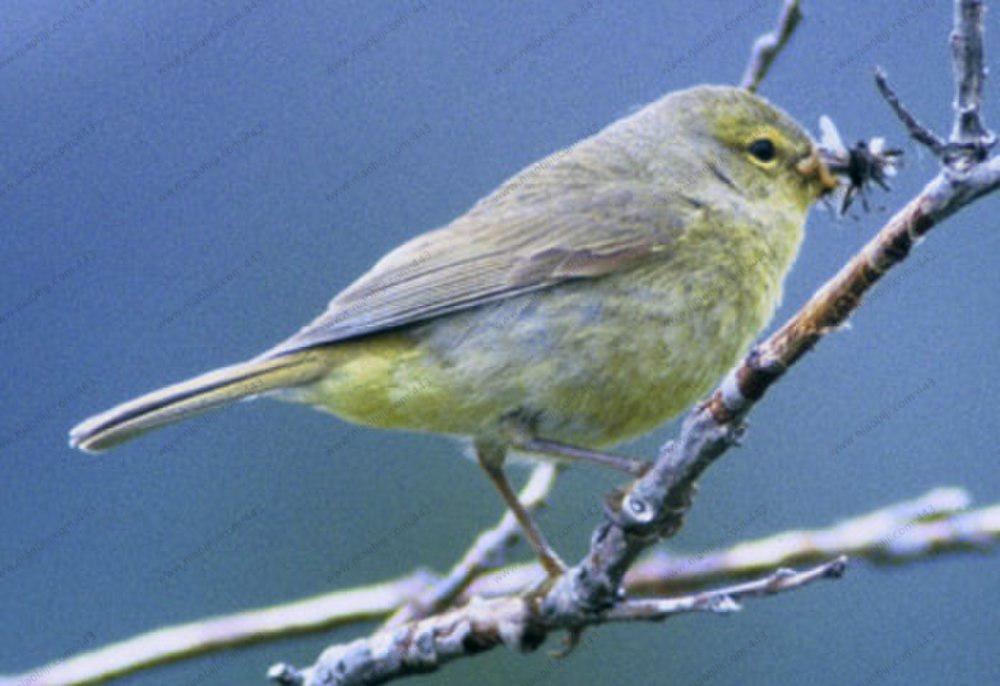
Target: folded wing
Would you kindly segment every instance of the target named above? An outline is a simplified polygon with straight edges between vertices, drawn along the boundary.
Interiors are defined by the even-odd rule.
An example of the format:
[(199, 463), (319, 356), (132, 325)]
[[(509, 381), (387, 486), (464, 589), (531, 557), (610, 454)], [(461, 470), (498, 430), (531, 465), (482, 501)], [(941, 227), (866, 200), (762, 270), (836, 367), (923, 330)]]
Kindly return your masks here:
[[(270, 357), (408, 325), (573, 279), (592, 278), (626, 269), (650, 259), (668, 259), (671, 245), (689, 222), (698, 206), (636, 179), (598, 178), (557, 193), (544, 192), (546, 187), (566, 187), (562, 184), (541, 185), (538, 178), (525, 180), (535, 169), (530, 167), (447, 226), (414, 238), (386, 255), (372, 269), (335, 297), (322, 315), (264, 355)], [(533, 173), (542, 177), (558, 172), (544, 169)]]

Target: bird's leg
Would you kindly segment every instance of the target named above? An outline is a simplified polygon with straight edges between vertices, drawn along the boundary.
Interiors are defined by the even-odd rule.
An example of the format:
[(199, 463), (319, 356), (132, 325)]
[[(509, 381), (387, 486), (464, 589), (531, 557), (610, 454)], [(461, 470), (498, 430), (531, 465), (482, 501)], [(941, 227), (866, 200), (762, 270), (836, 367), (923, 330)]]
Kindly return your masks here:
[(554, 550), (549, 545), (532, 517), (519, 500), (503, 471), (503, 463), (506, 450), (478, 444), (475, 447), (478, 462), (497, 489), (518, 522), (543, 567), (550, 578), (557, 578), (567, 569), (565, 565)]
[(583, 461), (615, 469), (637, 477), (643, 476), (650, 466), (649, 462), (642, 460), (589, 449), (539, 438), (520, 438), (513, 443), (514, 447), (525, 452), (548, 455), (576, 461)]

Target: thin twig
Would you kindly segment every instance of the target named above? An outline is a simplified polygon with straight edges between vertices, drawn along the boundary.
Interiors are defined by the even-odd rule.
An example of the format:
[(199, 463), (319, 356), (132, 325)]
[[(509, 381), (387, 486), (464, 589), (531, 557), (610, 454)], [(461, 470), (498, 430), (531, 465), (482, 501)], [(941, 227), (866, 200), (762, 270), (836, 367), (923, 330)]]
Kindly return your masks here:
[(761, 36), (755, 41), (750, 58), (740, 82), (740, 87), (755, 93), (773, 62), (790, 38), (802, 17), (799, 0), (785, 0), (774, 30)]
[(841, 577), (846, 569), (847, 557), (841, 556), (836, 559), (813, 568), (799, 572), (786, 568), (780, 568), (767, 576), (741, 584), (712, 590), (692, 595), (663, 599), (626, 600), (617, 604), (602, 617), (606, 621), (630, 621), (641, 620), (658, 621), (687, 612), (707, 611), (722, 614), (740, 610), (739, 601), (744, 598), (764, 596), (801, 587), (819, 579)]
[(938, 157), (943, 157), (947, 147), (947, 142), (918, 121), (901, 102), (898, 96), (888, 83), (886, 73), (878, 66), (875, 72), (875, 80), (878, 90), (904, 125), (911, 137), (927, 147)]

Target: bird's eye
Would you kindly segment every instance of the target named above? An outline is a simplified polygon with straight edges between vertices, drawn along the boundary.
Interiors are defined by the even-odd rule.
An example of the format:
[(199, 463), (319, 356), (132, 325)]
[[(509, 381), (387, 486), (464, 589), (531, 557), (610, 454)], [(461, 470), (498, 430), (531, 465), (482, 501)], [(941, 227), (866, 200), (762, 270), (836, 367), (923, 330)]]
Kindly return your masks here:
[(760, 138), (751, 142), (748, 147), (748, 152), (758, 160), (765, 163), (773, 160), (776, 155), (776, 149), (774, 144), (769, 138)]

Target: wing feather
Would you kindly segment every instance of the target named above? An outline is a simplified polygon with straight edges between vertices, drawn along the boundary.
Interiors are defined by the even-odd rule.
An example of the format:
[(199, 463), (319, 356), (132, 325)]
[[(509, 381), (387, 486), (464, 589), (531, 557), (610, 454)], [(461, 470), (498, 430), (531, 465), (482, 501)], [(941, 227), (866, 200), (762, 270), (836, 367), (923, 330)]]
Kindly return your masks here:
[[(699, 204), (680, 201), (668, 191), (633, 179), (595, 178), (557, 194), (534, 192), (540, 178), (530, 185), (522, 177), (533, 172), (531, 166), (447, 226), (416, 237), (387, 254), (374, 267), (334, 298), (321, 316), (264, 355), (272, 356), (392, 329), (549, 286), (570, 279), (597, 277), (634, 266), (657, 255), (662, 259), (697, 210)], [(554, 167), (534, 171), (538, 177), (559, 173)]]

